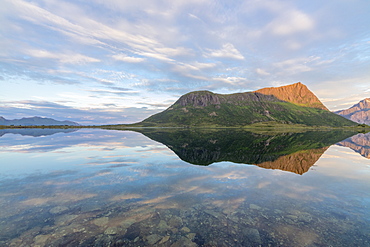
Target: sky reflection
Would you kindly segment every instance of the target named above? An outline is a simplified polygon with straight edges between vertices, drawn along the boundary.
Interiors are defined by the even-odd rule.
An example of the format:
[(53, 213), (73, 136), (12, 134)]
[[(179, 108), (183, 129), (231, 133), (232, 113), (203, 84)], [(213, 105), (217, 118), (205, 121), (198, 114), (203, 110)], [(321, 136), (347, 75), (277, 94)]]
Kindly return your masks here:
[[(79, 236), (83, 242), (88, 237), (97, 236), (107, 231), (116, 230), (130, 242), (132, 227), (143, 227), (140, 234), (141, 244), (148, 244), (144, 232), (145, 225), (153, 224), (158, 231), (164, 227), (169, 235), (158, 232), (163, 237), (168, 236), (175, 241), (180, 241), (175, 233), (187, 222), (189, 228), (198, 226), (197, 221), (208, 222), (201, 217), (212, 217), (220, 221), (216, 224), (236, 224), (235, 229), (251, 229), (253, 233), (260, 232), (256, 241), (262, 243), (274, 243), (272, 239), (285, 239), (289, 246), (303, 246), (311, 244), (323, 244), (348, 243), (347, 239), (335, 240), (340, 242), (326, 242), (329, 236), (338, 236), (344, 232), (359, 234), (358, 243), (364, 244), (368, 233), (359, 232), (358, 228), (369, 229), (370, 221), (370, 161), (346, 147), (334, 145), (326, 150), (308, 172), (301, 175), (292, 172), (224, 161), (205, 166), (193, 165), (179, 159), (170, 149), (135, 132), (96, 130), (81, 130), (74, 132), (51, 136), (32, 138), (16, 136), (8, 145), (1, 144), (0, 193), (0, 230), (0, 241), (22, 241), (31, 245), (43, 238), (36, 234), (32, 235), (29, 230), (36, 229), (46, 235), (44, 245), (55, 243), (62, 238), (55, 239), (50, 236), (59, 236), (61, 229), (89, 229), (91, 236), (81, 231)], [(26, 145), (27, 141), (29, 146), (38, 145), (58, 145), (55, 149), (24, 150), (20, 145)], [(192, 222), (183, 218), (181, 224), (169, 216), (178, 213), (179, 217), (193, 211)], [(197, 230), (196, 234), (207, 236), (206, 229), (211, 232), (212, 226)], [(24, 228), (20, 228), (16, 222), (26, 222)], [(274, 236), (265, 237), (272, 232), (276, 232)], [(235, 232), (236, 236), (250, 233), (241, 233)], [(68, 144), (61, 145), (66, 139)]]

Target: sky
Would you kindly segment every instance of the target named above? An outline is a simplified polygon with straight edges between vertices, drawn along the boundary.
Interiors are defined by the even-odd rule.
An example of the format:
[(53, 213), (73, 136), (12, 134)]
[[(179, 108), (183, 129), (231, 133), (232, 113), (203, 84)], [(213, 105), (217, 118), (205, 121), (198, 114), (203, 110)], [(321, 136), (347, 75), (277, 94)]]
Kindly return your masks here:
[(81, 124), (113, 124), (137, 122), (170, 106), (182, 95), (190, 91), (205, 90), (224, 94), (253, 91), (265, 87), (274, 87), (303, 82), (332, 111), (348, 108), (365, 98), (370, 98), (370, 0), (317, 0), (305, 1), (283, 0), (227, 0), (223, 1), (205, 0), (72, 0), (0, 0), (0, 115), (8, 119), (36, 116), (49, 117), (59, 120), (75, 121)]

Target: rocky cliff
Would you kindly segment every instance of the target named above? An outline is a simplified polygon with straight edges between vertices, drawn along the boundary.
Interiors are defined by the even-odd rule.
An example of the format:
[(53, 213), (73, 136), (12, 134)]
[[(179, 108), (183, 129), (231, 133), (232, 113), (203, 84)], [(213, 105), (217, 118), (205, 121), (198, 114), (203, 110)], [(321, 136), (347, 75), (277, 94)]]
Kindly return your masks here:
[(228, 95), (217, 94), (209, 91), (195, 91), (197, 92), (192, 92), (184, 95), (180, 97), (178, 101), (176, 101), (174, 105), (180, 105), (186, 107), (186, 106), (199, 107), (197, 108), (203, 107), (212, 106), (210, 105), (218, 106), (225, 103), (236, 105), (241, 105), (245, 104), (249, 102), (283, 102), (272, 95), (266, 95), (256, 92), (237, 93)]
[(281, 100), (302, 106), (316, 108), (326, 110), (328, 110), (323, 104), (305, 85), (300, 82), (285, 86), (277, 87), (273, 87), (260, 89), (254, 92), (260, 93), (266, 95), (272, 95)]
[(370, 98), (366, 98), (358, 103), (349, 108), (349, 109), (337, 111), (335, 113), (355, 122), (362, 124), (366, 124), (370, 125)]

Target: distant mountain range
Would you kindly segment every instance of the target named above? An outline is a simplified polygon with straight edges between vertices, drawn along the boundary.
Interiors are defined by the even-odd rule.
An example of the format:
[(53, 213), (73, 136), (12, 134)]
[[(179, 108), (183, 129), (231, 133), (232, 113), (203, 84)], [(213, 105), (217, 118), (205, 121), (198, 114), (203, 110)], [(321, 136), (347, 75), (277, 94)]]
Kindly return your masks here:
[(0, 116), (0, 125), (7, 126), (12, 126), (10, 125), (19, 126), (62, 126), (66, 125), (71, 126), (78, 126), (79, 124), (75, 122), (69, 121), (61, 121), (55, 120), (51, 118), (35, 117), (24, 118), (11, 120), (8, 120)]
[(362, 124), (365, 124), (370, 125), (370, 98), (366, 98), (358, 103), (349, 108), (349, 109), (337, 111), (335, 113), (355, 122)]
[(314, 94), (302, 83), (296, 83), (291, 85), (280, 87), (265, 88), (252, 92), (229, 94), (218, 94), (208, 91), (199, 91), (191, 92), (180, 97), (174, 104), (164, 111), (154, 115), (135, 125), (137, 126), (148, 127), (231, 127), (241, 127), (259, 123), (284, 124), (295, 124), (307, 126), (325, 126), (334, 127), (355, 126), (357, 124), (334, 113), (330, 112)]

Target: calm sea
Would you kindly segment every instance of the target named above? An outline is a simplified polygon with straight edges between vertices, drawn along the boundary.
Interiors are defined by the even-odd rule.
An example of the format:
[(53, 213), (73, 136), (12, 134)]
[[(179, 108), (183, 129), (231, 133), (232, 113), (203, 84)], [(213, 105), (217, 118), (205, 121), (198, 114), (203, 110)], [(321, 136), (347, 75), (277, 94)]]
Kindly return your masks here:
[(0, 130), (0, 246), (243, 246), (370, 246), (370, 134), (358, 134), (336, 131), (293, 133), (250, 132), (233, 130), (155, 130), (125, 131), (93, 129), (69, 130), (52, 130), (29, 129), (25, 130)]

